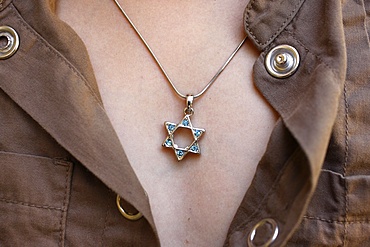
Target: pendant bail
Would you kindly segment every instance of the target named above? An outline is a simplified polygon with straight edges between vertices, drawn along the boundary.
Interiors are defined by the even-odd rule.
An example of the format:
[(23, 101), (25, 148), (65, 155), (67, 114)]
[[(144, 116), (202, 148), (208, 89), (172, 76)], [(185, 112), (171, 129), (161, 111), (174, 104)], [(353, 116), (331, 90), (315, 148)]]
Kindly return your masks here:
[(193, 104), (194, 96), (192, 95), (187, 95), (186, 98), (186, 108), (184, 110), (184, 114), (187, 115), (193, 115), (194, 111), (193, 106), (192, 108)]

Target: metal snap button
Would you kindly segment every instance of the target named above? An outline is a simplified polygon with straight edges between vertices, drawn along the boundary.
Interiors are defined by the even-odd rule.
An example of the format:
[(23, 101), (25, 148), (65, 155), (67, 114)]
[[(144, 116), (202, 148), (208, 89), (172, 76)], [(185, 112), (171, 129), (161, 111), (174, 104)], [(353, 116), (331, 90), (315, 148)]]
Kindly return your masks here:
[(285, 78), (291, 76), (297, 69), (300, 61), (300, 57), (298, 51), (293, 47), (289, 45), (279, 45), (268, 52), (268, 53), (265, 59), (265, 66), (269, 74), (277, 78)]
[(120, 213), (127, 219), (133, 221), (140, 220), (138, 219), (142, 218), (142, 214), (139, 212), (135, 214), (129, 213), (124, 210), (121, 205), (120, 200), (121, 199), (119, 195), (117, 195), (116, 200), (117, 207)]
[[(253, 228), (249, 234), (248, 239), (248, 246), (253, 247), (267, 247), (275, 241), (279, 233), (279, 229), (277, 224), (276, 221), (270, 218), (266, 218), (257, 223)], [(266, 225), (270, 225), (270, 227), (272, 230), (272, 236), (264, 243), (263, 244), (255, 245), (255, 239), (257, 231), (257, 230)]]
[(8, 26), (0, 26), (0, 59), (6, 59), (13, 55), (18, 49), (19, 45), (19, 37), (16, 31), (12, 28)]

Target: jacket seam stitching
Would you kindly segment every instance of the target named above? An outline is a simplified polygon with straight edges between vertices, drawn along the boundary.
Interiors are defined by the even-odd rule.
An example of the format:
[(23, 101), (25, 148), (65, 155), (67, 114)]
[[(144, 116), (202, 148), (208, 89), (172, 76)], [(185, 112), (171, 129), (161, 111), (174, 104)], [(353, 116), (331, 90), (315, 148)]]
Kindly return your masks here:
[[(346, 177), (347, 173), (348, 158), (349, 152), (349, 106), (347, 94), (347, 84), (345, 81), (343, 92), (345, 108), (345, 156), (344, 161), (343, 176)], [(347, 225), (348, 219), (349, 206), (348, 193), (348, 180), (345, 180), (345, 193), (344, 197), (345, 203), (345, 216), (344, 233), (344, 237), (343, 241), (345, 247), (347, 240), (348, 228), (347, 230), (348, 224)]]
[(271, 40), (275, 38), (279, 32), (280, 33), (285, 27), (286, 24), (290, 19), (291, 21), (291, 17), (301, 5), (305, 0), (302, 0), (297, 3), (294, 8), (291, 12), (283, 22), (280, 26), (275, 33), (272, 34), (268, 40), (263, 43), (259, 40), (250, 27), (249, 22), (250, 11), (252, 10), (252, 6), (256, 0), (253, 0), (246, 10), (245, 20), (246, 30), (249, 31), (249, 32), (258, 45), (263, 46), (264, 46), (272, 41)]
[(64, 197), (63, 204), (63, 209), (61, 214), (60, 225), (60, 238), (59, 245), (62, 246), (63, 246), (64, 238), (63, 221), (66, 215), (65, 216), (67, 209), (67, 204), (68, 196), (67, 198), (68, 192), (68, 183), (71, 166), (68, 166), (66, 170), (65, 179)]
[(101, 236), (101, 246), (103, 247), (104, 245), (105, 235), (107, 228), (108, 222), (108, 218), (110, 206), (109, 208), (109, 205), (105, 213), (104, 225), (103, 230)]
[(304, 216), (304, 219), (313, 220), (324, 221), (322, 222), (333, 223), (344, 224), (344, 221), (336, 220), (325, 219), (320, 217), (306, 216)]
[(38, 205), (26, 202), (21, 201), (11, 200), (4, 198), (0, 198), (0, 202), (2, 202), (15, 205), (19, 205), (29, 207), (41, 209), (53, 210), (62, 211), (62, 212), (64, 211), (63, 208), (59, 207), (55, 207), (46, 205)]
[(347, 219), (341, 220), (335, 220), (327, 219), (319, 217), (308, 216), (304, 216), (304, 219), (311, 220), (315, 220), (322, 221), (328, 223), (336, 223), (345, 225), (346, 224), (370, 224), (370, 219), (354, 220), (345, 220)]
[(34, 159), (38, 159), (48, 161), (52, 161), (55, 166), (66, 167), (71, 165), (72, 163), (69, 159), (68, 157), (52, 157), (43, 155), (33, 154), (21, 152), (12, 152), (10, 151), (0, 150), (0, 155), (11, 156), (16, 156), (24, 158)]

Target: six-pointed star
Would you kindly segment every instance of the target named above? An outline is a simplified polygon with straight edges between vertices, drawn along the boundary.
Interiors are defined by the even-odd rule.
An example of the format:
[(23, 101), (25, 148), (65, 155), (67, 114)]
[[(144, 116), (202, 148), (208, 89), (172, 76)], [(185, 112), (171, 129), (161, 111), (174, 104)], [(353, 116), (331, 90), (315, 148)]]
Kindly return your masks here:
[[(189, 152), (193, 153), (200, 154), (200, 147), (198, 141), (199, 139), (205, 131), (204, 129), (198, 128), (193, 127), (193, 126), (190, 119), (190, 115), (185, 115), (185, 117), (177, 124), (170, 122), (165, 122), (165, 127), (168, 133), (168, 135), (162, 145), (165, 147), (172, 148), (174, 151), (178, 161), (182, 160)], [(193, 137), (193, 141), (188, 146), (184, 147), (178, 147), (178, 146), (174, 141), (174, 135), (177, 129), (178, 129), (181, 128), (190, 129)]]

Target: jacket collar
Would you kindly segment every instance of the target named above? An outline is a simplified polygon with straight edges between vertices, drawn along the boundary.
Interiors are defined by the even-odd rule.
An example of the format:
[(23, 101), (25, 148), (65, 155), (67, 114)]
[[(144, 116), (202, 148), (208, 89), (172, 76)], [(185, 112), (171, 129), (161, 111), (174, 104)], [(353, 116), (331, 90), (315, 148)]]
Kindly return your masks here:
[(18, 32), (21, 42), (19, 49), (11, 58), (1, 61), (0, 72), (0, 87), (7, 94), (49, 133), (55, 140), (75, 157), (81, 163), (109, 187), (138, 209), (155, 229), (147, 196), (129, 163), (118, 138), (102, 105), (87, 53), (81, 40), (72, 30), (56, 18), (51, 11), (48, 1), (14, 1), (0, 13), (4, 24), (11, 26)]

